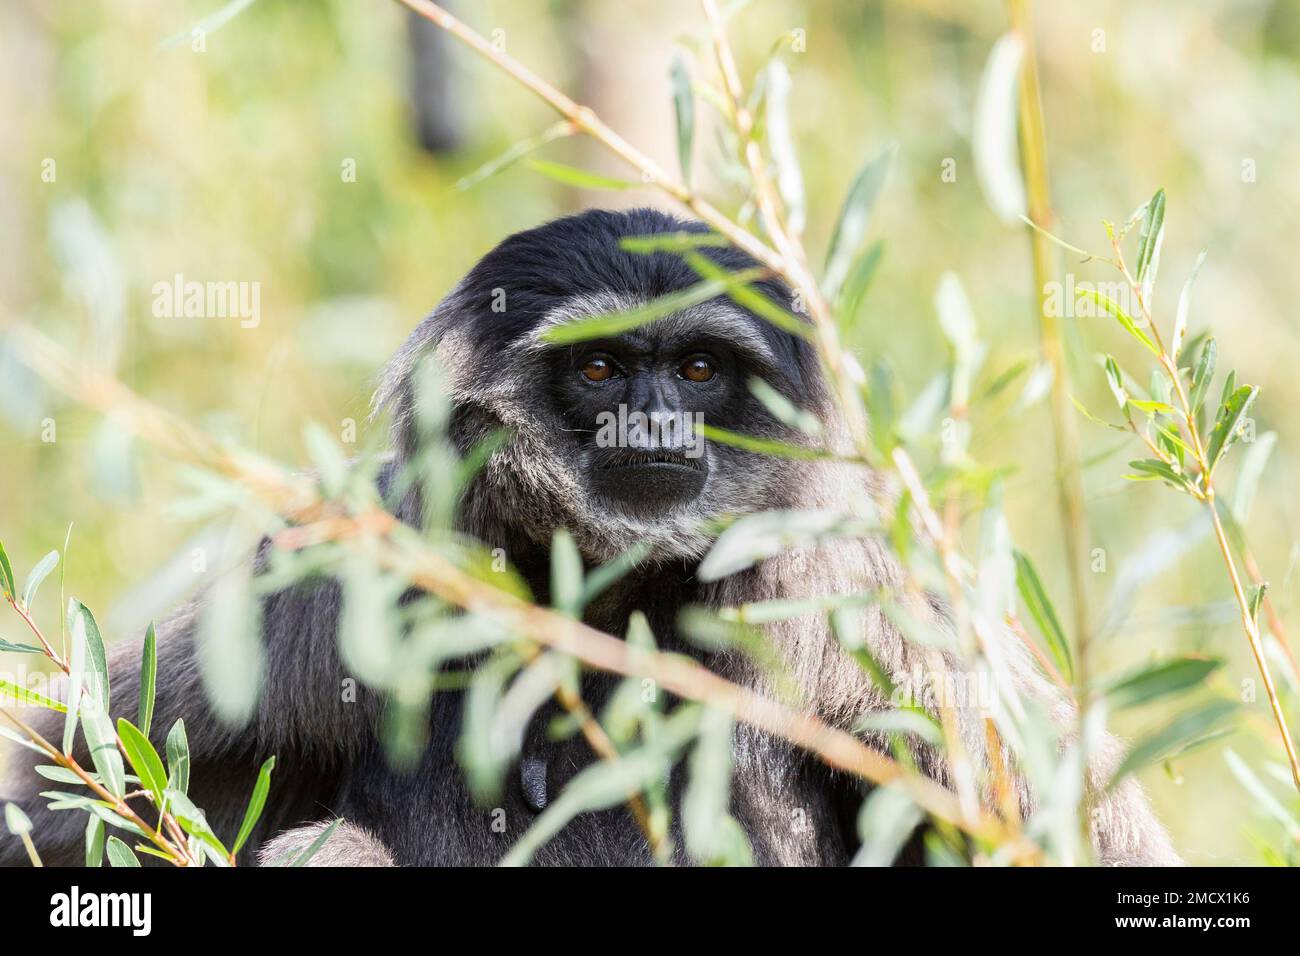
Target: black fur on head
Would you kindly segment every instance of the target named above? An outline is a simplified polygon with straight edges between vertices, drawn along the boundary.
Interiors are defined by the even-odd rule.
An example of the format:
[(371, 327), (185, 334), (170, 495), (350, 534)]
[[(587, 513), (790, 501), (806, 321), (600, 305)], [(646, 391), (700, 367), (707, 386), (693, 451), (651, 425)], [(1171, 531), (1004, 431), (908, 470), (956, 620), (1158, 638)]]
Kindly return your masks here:
[[(648, 445), (610, 448), (595, 439), (601, 413), (653, 407), (739, 432), (805, 443), (807, 438), (781, 424), (750, 391), (749, 382), (759, 377), (797, 405), (828, 418), (829, 401), (815, 351), (807, 341), (775, 327), (723, 295), (607, 341), (558, 346), (541, 341), (540, 334), (553, 325), (595, 314), (626, 310), (697, 284), (701, 277), (676, 253), (637, 254), (620, 247), (622, 238), (673, 232), (707, 233), (707, 226), (648, 209), (625, 212), (589, 211), (516, 234), (488, 252), (409, 338), (386, 371), (375, 406), (392, 408), (399, 459), (415, 452), (413, 375), (423, 357), (433, 355), (440, 363), (451, 400), (450, 438), (462, 454), (502, 425), (513, 433), (508, 445), (495, 454), (465, 496), (459, 517), (462, 529), (497, 547), (521, 543), (504, 539), (524, 533), (536, 544), (546, 544), (559, 526), (570, 529), (587, 558), (604, 561), (639, 541), (649, 541), (659, 558), (698, 556), (708, 543), (700, 525), (706, 518), (788, 505), (798, 469), (793, 464), (711, 442), (696, 441), (685, 456), (680, 446)], [(748, 255), (728, 245), (700, 250), (725, 271), (737, 271), (757, 265)], [(712, 380), (698, 384), (673, 374), (674, 363), (703, 352)], [(582, 377), (583, 362), (594, 353), (618, 371), (615, 382), (594, 383)], [(755, 283), (760, 292), (790, 310), (790, 291), (774, 278)]]

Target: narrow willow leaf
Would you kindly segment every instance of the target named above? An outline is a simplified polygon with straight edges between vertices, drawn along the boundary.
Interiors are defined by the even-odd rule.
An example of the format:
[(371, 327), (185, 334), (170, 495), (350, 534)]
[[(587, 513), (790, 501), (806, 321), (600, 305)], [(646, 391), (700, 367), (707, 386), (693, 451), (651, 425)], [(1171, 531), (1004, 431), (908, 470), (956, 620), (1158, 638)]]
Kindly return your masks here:
[(632, 795), (660, 782), (670, 770), (676, 755), (695, 735), (701, 718), (701, 708), (694, 705), (681, 705), (664, 722), (654, 740), (614, 761), (597, 761), (574, 777), (501, 861), (503, 866), (525, 866), (536, 851), (580, 813), (606, 808), (625, 801)]
[(70, 754), (73, 746), (82, 701), (87, 657), (88, 657), (85, 622), (80, 615), (70, 615), (71, 623), (69, 628), (71, 639), (69, 666), (69, 685), (66, 714), (63, 731), (62, 750), (63, 754)]
[(1231, 393), (1223, 404), (1210, 436), (1207, 458), (1210, 471), (1212, 472), (1220, 458), (1239, 436), (1239, 429), (1258, 393), (1257, 386), (1243, 385)]
[(8, 727), (0, 726), (0, 737), (7, 739), (14, 743), (31, 750), (39, 754), (43, 757), (48, 757), (47, 753), (44, 749), (34, 742), (24, 737)]
[(519, 160), (555, 140), (574, 134), (577, 127), (568, 120), (561, 120), (541, 133), (517, 143), (458, 181), (454, 187), (459, 191), (466, 191), (483, 181), (514, 164)]
[(1154, 281), (1154, 272), (1158, 264), (1159, 252), (1163, 236), (1163, 225), (1166, 199), (1164, 189), (1159, 189), (1149, 202), (1144, 210), (1142, 227), (1139, 239), (1135, 277), (1139, 284), (1143, 284), (1144, 289), (1149, 289), (1152, 282), (1145, 282), (1149, 272), (1153, 273), (1150, 280)]
[(2, 698), (7, 698), (19, 703), (42, 707), (62, 713), (66, 713), (67, 709), (63, 703), (20, 685), (0, 678), (0, 706), (8, 706)]
[(874, 206), (887, 179), (897, 148), (891, 145), (866, 164), (856, 177), (842, 206), (829, 244), (823, 280), (823, 292), (829, 300), (834, 301), (838, 298), (840, 290), (867, 235)]
[(792, 86), (791, 76), (785, 63), (778, 59), (773, 59), (763, 74), (767, 82), (766, 133), (778, 193), (785, 208), (787, 226), (796, 235), (803, 231), (806, 217), (806, 205), (804, 184), (789, 121), (789, 96)]
[(924, 818), (924, 814), (908, 794), (895, 787), (881, 786), (875, 788), (864, 802), (858, 816), (857, 828), (861, 846), (852, 862), (852, 866), (873, 867), (887, 867), (893, 865), (902, 849)]
[(750, 391), (771, 414), (784, 425), (797, 429), (807, 435), (818, 436), (822, 430), (822, 424), (815, 414), (798, 406), (786, 396), (774, 388), (765, 379), (755, 376), (748, 379), (747, 384)]
[(1150, 415), (1162, 414), (1167, 415), (1173, 415), (1175, 411), (1173, 407), (1166, 403), (1158, 401), (1139, 399), (1129, 397), (1128, 404)]
[(641, 183), (602, 175), (565, 164), (531, 158), (526, 161), (528, 166), (537, 172), (555, 181), (578, 188), (598, 190), (622, 190), (639, 187)]
[(140, 778), (143, 787), (154, 795), (156, 804), (160, 805), (167, 785), (167, 774), (162, 761), (152, 744), (145, 735), (125, 718), (121, 718), (117, 721), (118, 735), (127, 756)]
[(670, 76), (676, 122), (677, 148), (683, 183), (689, 187), (691, 178), (691, 165), (695, 124), (695, 104), (691, 78), (687, 64), (681, 54), (675, 52), (671, 63)]
[(1245, 762), (1232, 749), (1225, 749), (1224, 756), (1232, 773), (1253, 798), (1257, 804), (1284, 826), (1291, 840), (1300, 843), (1300, 819), (1290, 811), (1283, 804)]
[(1258, 626), (1258, 620), (1260, 608), (1269, 587), (1268, 582), (1262, 582), (1257, 586), (1251, 588), (1249, 600), (1249, 610), (1251, 618)]
[(4, 812), (7, 830), (14, 836), (23, 836), (31, 833), (33, 829), (31, 821), (19, 806), (13, 803), (5, 803)]
[(742, 517), (722, 532), (697, 571), (699, 579), (706, 582), (718, 580), (745, 569), (760, 561), (791, 549), (813, 547), (822, 541), (842, 537), (860, 537), (879, 531), (878, 523), (834, 512), (810, 510), (762, 511)]
[(976, 96), (972, 124), (971, 145), (977, 181), (991, 209), (1005, 224), (1014, 222), (1027, 211), (1026, 196), (1017, 153), (1018, 91), (1019, 70), (1024, 53), (1024, 44), (1013, 32), (999, 38), (992, 48), (983, 71)]
[(265, 666), (265, 654), (260, 633), (260, 603), (253, 592), (250, 565), (244, 564), (218, 574), (200, 611), (196, 637), (199, 672), (214, 712), (222, 722), (232, 726), (242, 726), (252, 718), (261, 692)]
[(1138, 706), (1159, 698), (1186, 691), (1202, 684), (1206, 678), (1224, 663), (1221, 659), (1184, 657), (1141, 668), (1110, 683), (1105, 690), (1108, 703), (1115, 710)]
[(92, 697), (85, 697), (81, 705), (81, 719), (83, 731), (93, 764), (105, 787), (116, 797), (121, 797), (125, 791), (125, 771), (113, 724), (107, 711)]
[(869, 734), (897, 734), (914, 736), (924, 742), (937, 747), (943, 747), (943, 732), (937, 720), (920, 710), (887, 710), (871, 713), (859, 720), (854, 727), (855, 732)]
[(1016, 565), (1016, 585), (1021, 597), (1034, 620), (1058, 668), (1068, 681), (1073, 677), (1073, 664), (1070, 646), (1053, 605), (1031, 561), (1024, 552), (1016, 550), (1014, 554)]
[(667, 294), (637, 308), (576, 319), (553, 326), (542, 334), (542, 340), (556, 344), (569, 344), (590, 339), (618, 335), (715, 298), (725, 293), (730, 287), (747, 283), (763, 275), (763, 269), (755, 268), (730, 273), (723, 279), (707, 280), (680, 291)]
[(869, 246), (866, 252), (857, 259), (850, 273), (843, 284), (835, 307), (841, 331), (848, 331), (856, 317), (878, 271), (884, 255), (885, 244), (883, 240), (877, 240)]
[(1091, 288), (1078, 289), (1079, 295), (1089, 297), (1108, 314), (1114, 317), (1125, 330), (1153, 354), (1158, 357), (1161, 353), (1145, 332), (1138, 328), (1134, 320), (1116, 303), (1108, 297)]
[(190, 773), (190, 755), (185, 727), (183, 719), (178, 719), (170, 730), (166, 742), (166, 749), (168, 769), (168, 788), (182, 793), (187, 793)]
[(1217, 700), (1194, 708), (1180, 715), (1160, 730), (1139, 741), (1129, 752), (1114, 775), (1111, 782), (1112, 787), (1129, 774), (1150, 763), (1170, 755), (1215, 728), (1239, 708), (1234, 701)]
[(1071, 395), (1070, 398), (1076, 409), (1086, 418), (1095, 424), (1122, 432), (1126, 431), (1124, 427), (1107, 422), (1090, 412), (1075, 396)]
[(85, 866), (91, 868), (98, 868), (102, 866), (106, 844), (106, 826), (103, 820), (96, 816), (90, 815), (87, 820), (85, 831)]
[(150, 730), (155, 703), (157, 668), (157, 658), (156, 637), (154, 623), (151, 621), (147, 628), (143, 644), (140, 677), (140, 696), (138, 712), (138, 725), (141, 733), (147, 738)]
[(744, 863), (735, 856), (735, 847), (728, 845), (726, 821), (731, 800), (731, 782), (733, 751), (733, 721), (728, 713), (712, 708), (706, 708), (701, 720), (699, 737), (689, 760), (689, 779), (683, 796), (681, 814), (687, 849), (697, 861), (710, 865)]
[(244, 846), (261, 816), (265, 806), (271, 783), (271, 775), (275, 765), (275, 757), (272, 756), (262, 764), (244, 817), (232, 848), (232, 853), (237, 854)]
[(714, 426), (700, 425), (697, 432), (706, 439), (748, 451), (771, 456), (799, 460), (824, 460), (834, 457), (831, 453), (815, 448), (809, 448), (778, 440), (743, 434)]
[(652, 544), (643, 541), (631, 546), (616, 558), (592, 570), (584, 579), (579, 600), (580, 607), (585, 607), (598, 597), (608, 588), (640, 565), (652, 549)]
[(1124, 476), (1130, 480), (1148, 480), (1161, 479), (1181, 490), (1188, 490), (1192, 488), (1189, 478), (1183, 474), (1174, 470), (1170, 464), (1156, 459), (1144, 459), (1129, 461), (1129, 466), (1138, 474)]
[(139, 868), (140, 864), (135, 854), (128, 845), (116, 837), (111, 836), (107, 838), (105, 851), (111, 867)]
[(187, 833), (200, 839), (203, 843), (217, 852), (220, 858), (228, 860), (230, 853), (212, 830), (203, 811), (196, 807), (186, 795), (169, 788), (165, 793), (165, 798), (172, 809), (172, 813), (181, 827)]
[(59, 552), (50, 550), (30, 572), (23, 586), (21, 603), (24, 608), (30, 608), (31, 604), (40, 585), (57, 564), (59, 560)]
[(107, 712), (109, 708), (110, 694), (109, 678), (104, 641), (93, 614), (80, 602), (74, 598), (69, 601), (69, 616), (81, 621), (84, 630), (85, 662), (85, 685), (99, 701), (103, 711)]
[(1213, 337), (1208, 337), (1201, 348), (1197, 365), (1193, 374), (1189, 400), (1194, 413), (1200, 410), (1204, 403), (1205, 394), (1213, 378), (1217, 361), (1217, 343)]
[(337, 819), (324, 829), (308, 847), (287, 865), (294, 868), (307, 866), (310, 862), (328, 842), (343, 821), (342, 819)]
[(0, 652), (25, 653), (29, 653), (44, 654), (44, 649), (26, 644), (14, 643), (0, 639)]
[(1206, 256), (1206, 252), (1202, 251), (1198, 256), (1190, 275), (1183, 287), (1178, 302), (1174, 330), (1171, 342), (1171, 353), (1176, 360), (1180, 354), (1187, 334), (1191, 295), (1192, 289)]
[(17, 592), (11, 564), (2, 542), (0, 542), (0, 585), (6, 598), (10, 600), (16, 600)]
[(1129, 397), (1123, 383), (1123, 377), (1116, 362), (1112, 356), (1108, 355), (1105, 358), (1105, 371), (1108, 385), (1121, 411), (1127, 407)]
[(619, 246), (627, 251), (639, 254), (651, 254), (657, 252), (683, 252), (703, 248), (725, 248), (731, 244), (727, 238), (716, 232), (704, 231), (678, 231), (639, 236), (629, 236), (619, 239)]
[(698, 275), (705, 279), (726, 283), (725, 293), (735, 302), (776, 327), (796, 337), (810, 340), (813, 334), (810, 325), (775, 302), (759, 289), (748, 283), (732, 283), (728, 281), (729, 273), (705, 256), (692, 250), (685, 253), (686, 261)]
[(1249, 516), (1262, 474), (1277, 440), (1276, 432), (1271, 431), (1262, 435), (1246, 450), (1239, 467), (1232, 497), (1231, 511), (1238, 524), (1245, 524)]
[(562, 528), (556, 531), (553, 537), (551, 555), (551, 576), (552, 604), (558, 610), (571, 617), (579, 617), (581, 613), (580, 603), (583, 584), (583, 562), (577, 547), (568, 531)]

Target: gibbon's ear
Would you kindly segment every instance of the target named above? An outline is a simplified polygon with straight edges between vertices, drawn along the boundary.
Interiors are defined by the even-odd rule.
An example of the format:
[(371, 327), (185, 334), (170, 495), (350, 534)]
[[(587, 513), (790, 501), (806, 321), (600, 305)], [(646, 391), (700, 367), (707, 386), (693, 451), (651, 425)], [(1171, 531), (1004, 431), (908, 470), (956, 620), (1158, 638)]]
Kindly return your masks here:
[[(388, 849), (373, 835), (359, 826), (343, 821), (324, 844), (304, 866), (313, 867), (393, 867), (397, 865)], [(323, 821), (281, 832), (261, 847), (258, 853), (259, 866), (287, 865), (311, 846), (330, 825), (332, 821)]]

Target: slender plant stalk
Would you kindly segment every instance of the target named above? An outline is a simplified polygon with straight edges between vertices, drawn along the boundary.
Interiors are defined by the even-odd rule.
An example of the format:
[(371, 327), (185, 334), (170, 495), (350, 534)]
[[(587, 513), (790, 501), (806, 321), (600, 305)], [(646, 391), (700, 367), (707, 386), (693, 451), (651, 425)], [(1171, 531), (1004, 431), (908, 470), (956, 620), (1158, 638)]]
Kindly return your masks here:
[(1070, 583), (1075, 635), (1076, 685), (1080, 688), (1079, 713), (1082, 721), (1087, 705), (1088, 646), (1091, 630), (1085, 573), (1086, 523), (1079, 437), (1069, 392), (1069, 379), (1060, 317), (1051, 315), (1047, 305), (1047, 287), (1052, 278), (1055, 255), (1051, 241), (1043, 230), (1050, 230), (1053, 218), (1050, 202), (1045, 131), (1029, 0), (1009, 0), (1011, 25), (1023, 46), (1019, 94), (1020, 147), (1025, 177), (1029, 219), (1039, 228), (1029, 230), (1032, 253), (1036, 309), (1039, 321), (1042, 354), (1052, 370), (1051, 409), (1062, 542)]

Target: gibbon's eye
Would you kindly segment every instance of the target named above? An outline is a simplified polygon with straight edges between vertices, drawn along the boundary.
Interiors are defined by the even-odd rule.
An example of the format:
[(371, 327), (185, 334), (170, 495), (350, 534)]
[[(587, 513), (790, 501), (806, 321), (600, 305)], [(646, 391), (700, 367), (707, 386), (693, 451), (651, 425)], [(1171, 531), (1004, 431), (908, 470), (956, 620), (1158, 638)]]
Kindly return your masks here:
[(680, 367), (679, 374), (684, 378), (690, 381), (700, 383), (708, 382), (715, 377), (716, 371), (710, 360), (703, 356), (693, 356), (685, 361)]
[(599, 356), (595, 356), (587, 360), (580, 371), (583, 377), (592, 382), (602, 382), (611, 378), (614, 373), (614, 365), (610, 359)]

